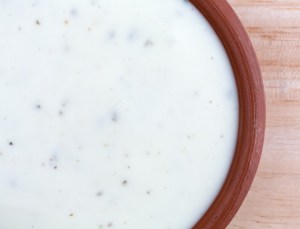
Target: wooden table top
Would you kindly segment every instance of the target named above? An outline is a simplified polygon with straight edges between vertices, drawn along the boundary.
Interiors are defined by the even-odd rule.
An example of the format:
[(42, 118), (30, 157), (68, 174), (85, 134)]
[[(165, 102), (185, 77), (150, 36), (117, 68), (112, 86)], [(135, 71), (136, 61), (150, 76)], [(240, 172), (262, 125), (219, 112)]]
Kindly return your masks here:
[(248, 196), (234, 219), (228, 228), (232, 229), (241, 228), (274, 228), (295, 229), (300, 228), (300, 0), (228, 0), (242, 21), (253, 43), (261, 67), (265, 88), (267, 108), (267, 124), (264, 148), (258, 172)]

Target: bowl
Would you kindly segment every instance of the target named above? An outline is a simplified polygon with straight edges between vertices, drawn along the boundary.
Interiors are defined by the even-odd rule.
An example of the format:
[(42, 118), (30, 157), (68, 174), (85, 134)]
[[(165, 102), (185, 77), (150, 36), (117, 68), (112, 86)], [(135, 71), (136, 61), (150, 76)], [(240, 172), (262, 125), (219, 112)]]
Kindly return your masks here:
[(263, 145), (265, 126), (265, 101), (263, 84), (260, 69), (253, 46), (241, 22), (226, 0), (191, 0), (195, 7), (203, 14), (214, 29), (222, 42), (225, 49), (230, 60), (235, 77), (238, 90), (239, 104), (239, 123), (238, 136), (235, 154), (229, 173), (223, 186), (212, 205), (201, 219), (193, 228), (195, 229), (224, 228), (229, 224), (240, 207), (248, 192), (255, 176), (261, 155)]

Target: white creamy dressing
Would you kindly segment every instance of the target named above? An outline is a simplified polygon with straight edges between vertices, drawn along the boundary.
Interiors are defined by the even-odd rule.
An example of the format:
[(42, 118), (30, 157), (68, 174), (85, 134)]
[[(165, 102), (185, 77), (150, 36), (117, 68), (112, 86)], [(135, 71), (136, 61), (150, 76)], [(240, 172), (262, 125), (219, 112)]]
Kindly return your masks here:
[(108, 228), (141, 229), (187, 229), (192, 227), (206, 211), (218, 193), (225, 179), (233, 157), (237, 137), (238, 117), (238, 104), (237, 91), (230, 63), (222, 45), (210, 25), (191, 4), (183, 0), (75, 0), (0, 0), (0, 229), (104, 229)]

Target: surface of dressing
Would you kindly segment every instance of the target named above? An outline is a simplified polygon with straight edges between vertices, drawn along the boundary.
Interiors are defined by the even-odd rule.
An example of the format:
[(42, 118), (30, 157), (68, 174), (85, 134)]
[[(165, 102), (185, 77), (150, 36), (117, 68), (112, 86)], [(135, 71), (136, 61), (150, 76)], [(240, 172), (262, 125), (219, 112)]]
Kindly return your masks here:
[(38, 0), (0, 0), (0, 229), (103, 229), (110, 228), (133, 229), (187, 229), (192, 227), (207, 210), (218, 193), (227, 175), (235, 149), (238, 123), (238, 97), (233, 73), (223, 46), (204, 17), (188, 2), (181, 0), (153, 0), (149, 1), (135, 0), (54, 1)]

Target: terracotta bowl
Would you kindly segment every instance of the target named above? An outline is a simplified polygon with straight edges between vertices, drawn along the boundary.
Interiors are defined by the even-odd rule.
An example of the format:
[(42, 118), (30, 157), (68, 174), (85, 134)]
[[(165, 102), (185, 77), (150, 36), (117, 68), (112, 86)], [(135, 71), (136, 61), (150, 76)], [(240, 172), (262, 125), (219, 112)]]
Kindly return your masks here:
[(242, 24), (226, 0), (190, 0), (196, 7), (206, 18), (215, 30), (222, 42), (228, 54), (235, 76), (238, 89), (239, 103), (239, 123), (238, 138), (235, 155), (227, 178), (220, 192), (207, 212), (193, 228), (196, 229), (221, 229), (227, 226), (237, 212), (250, 188), (252, 182), (256, 173), (262, 150), (265, 126), (265, 102), (263, 86), (261, 74), (257, 59), (249, 38)]

